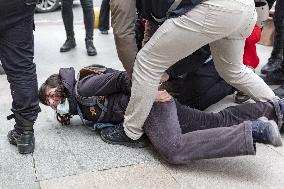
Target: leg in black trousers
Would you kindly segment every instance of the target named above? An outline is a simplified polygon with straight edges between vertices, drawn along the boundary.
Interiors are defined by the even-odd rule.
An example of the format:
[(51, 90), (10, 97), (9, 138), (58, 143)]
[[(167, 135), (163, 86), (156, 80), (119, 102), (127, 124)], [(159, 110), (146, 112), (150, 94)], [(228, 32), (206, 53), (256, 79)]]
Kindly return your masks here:
[(3, 3), (0, 0), (0, 4), (5, 6), (0, 6), (0, 58), (10, 84), (11, 94), (13, 99), (12, 106), (12, 115), (8, 116), (8, 120), (14, 118), (16, 123), (13, 130), (8, 133), (8, 138), (10, 143), (18, 146), (19, 153), (32, 153), (34, 150), (34, 133), (33, 126), (40, 111), (38, 99), (38, 87), (36, 70), (36, 66), (33, 62), (34, 56), (34, 38), (33, 34), (34, 22), (34, 10), (36, 1), (32, 2), (32, 1), (27, 4), (19, 4), (18, 0), (13, 0)]
[[(93, 44), (93, 38), (94, 22), (94, 18), (93, 1), (91, 0), (80, 0), (83, 11), (84, 18), (84, 22), (86, 34), (85, 41), (87, 52), (89, 56), (93, 56), (97, 54), (97, 52)], [(74, 36), (73, 15), (72, 6), (73, 8), (73, 0), (62, 0), (62, 16), (66, 32), (67, 39), (66, 40), (62, 47), (60, 48), (60, 52), (65, 52), (69, 51), (73, 48), (75, 48), (76, 44)]]
[(74, 35), (73, 18), (73, 13), (72, 9), (73, 5), (73, 0), (62, 0), (61, 2), (62, 6), (61, 9), (62, 17), (66, 33), (66, 40), (65, 42), (60, 49), (60, 52), (66, 52), (71, 50), (71, 49), (76, 47), (76, 44)]
[(94, 48), (93, 39), (94, 22), (95, 14), (94, 16), (93, 4), (93, 0), (80, 0), (83, 10), (84, 17), (84, 21), (86, 33), (85, 43), (87, 51), (87, 53), (89, 56), (93, 56), (97, 55), (97, 52), (95, 46)]
[(110, 0), (103, 0), (101, 5), (99, 19), (99, 30), (100, 30), (102, 34), (106, 34), (108, 33), (110, 22), (109, 24), (110, 16)]
[[(277, 0), (276, 2), (275, 9), (275, 13), (273, 19), (275, 27), (275, 35), (273, 49), (270, 57), (267, 64), (262, 67), (261, 72), (264, 74), (268, 74), (266, 79), (264, 80), (267, 81), (282, 82), (283, 85), (284, 81), (284, 74), (282, 73), (284, 69), (283, 67), (284, 65), (283, 61), (284, 45), (284, 1), (282, 0)], [(276, 74), (270, 72), (275, 72), (280, 72)], [(273, 3), (273, 1), (270, 2)]]

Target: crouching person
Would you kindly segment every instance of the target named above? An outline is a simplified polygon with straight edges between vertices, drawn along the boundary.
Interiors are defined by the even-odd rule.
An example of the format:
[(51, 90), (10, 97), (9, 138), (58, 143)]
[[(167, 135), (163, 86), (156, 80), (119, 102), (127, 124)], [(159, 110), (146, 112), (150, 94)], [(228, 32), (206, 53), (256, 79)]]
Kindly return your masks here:
[[(281, 106), (284, 102), (280, 100), (272, 102), (261, 102), (236, 106), (227, 108), (218, 113), (208, 113), (193, 109), (182, 105), (176, 101), (165, 91), (159, 91), (156, 98), (156, 101), (144, 125), (144, 129), (147, 136), (143, 135), (139, 140), (117, 141), (117, 144), (121, 144), (132, 147), (144, 147), (147, 143), (147, 137), (155, 148), (168, 162), (176, 164), (186, 163), (191, 160), (238, 156), (243, 155), (254, 155), (256, 152), (256, 142), (270, 144), (274, 146), (281, 146), (282, 144), (279, 128), (281, 128), (282, 122)], [(95, 123), (110, 123), (115, 126), (103, 128), (100, 133), (103, 140), (113, 144), (114, 138), (125, 138), (125, 132), (122, 124), (124, 120), (124, 115), (130, 96), (131, 83), (126, 73), (107, 68), (102, 69), (100, 72), (89, 69), (81, 71), (77, 82), (75, 78), (75, 72), (73, 68), (61, 68), (59, 73), (51, 76), (41, 85), (39, 92), (40, 102), (49, 106), (61, 114), (58, 120), (62, 123), (69, 123), (71, 115), (79, 115), (83, 119), (91, 121)], [(115, 130), (121, 132), (111, 132)]]

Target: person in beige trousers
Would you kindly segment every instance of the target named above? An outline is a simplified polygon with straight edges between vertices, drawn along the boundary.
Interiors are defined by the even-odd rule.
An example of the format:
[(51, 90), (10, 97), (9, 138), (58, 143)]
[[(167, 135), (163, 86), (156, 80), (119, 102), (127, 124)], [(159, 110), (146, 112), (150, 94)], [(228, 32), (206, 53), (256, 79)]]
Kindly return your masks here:
[(222, 78), (231, 85), (247, 94), (256, 101), (267, 101), (276, 98), (272, 90), (266, 85), (262, 79), (244, 65), (242, 59), (245, 40), (250, 34), (256, 22), (256, 18), (255, 5), (253, 0), (204, 0), (184, 14), (177, 17), (169, 18), (163, 22), (159, 28), (141, 50), (137, 54), (137, 47), (135, 43), (135, 39), (134, 24), (136, 16), (136, 0), (111, 0), (110, 4), (112, 15), (112, 23), (117, 50), (119, 58), (127, 72), (132, 78), (132, 82), (131, 97), (125, 115), (124, 125), (123, 123), (125, 133), (120, 133), (120, 140), (115, 142), (124, 141), (134, 142), (140, 138), (143, 134), (143, 125), (151, 109), (158, 91), (159, 83), (164, 71), (179, 60), (187, 56), (206, 44), (209, 44), (215, 64), (216, 69)]

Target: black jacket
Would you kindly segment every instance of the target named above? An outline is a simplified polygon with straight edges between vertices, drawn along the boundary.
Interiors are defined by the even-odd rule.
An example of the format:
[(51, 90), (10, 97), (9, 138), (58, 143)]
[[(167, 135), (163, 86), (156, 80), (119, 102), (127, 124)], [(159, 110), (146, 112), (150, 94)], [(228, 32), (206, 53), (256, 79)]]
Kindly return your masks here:
[[(168, 11), (172, 4), (173, 4), (174, 0), (137, 0), (137, 6), (138, 12), (140, 12), (143, 18), (148, 19), (153, 19), (153, 17), (160, 19), (166, 17), (166, 15)], [(177, 9), (174, 10), (169, 13), (169, 17), (176, 17), (184, 14), (192, 9), (197, 5), (201, 3), (204, 0), (182, 0)]]
[[(107, 107), (107, 111), (104, 116), (101, 122), (104, 123), (118, 123), (122, 122), (124, 117), (124, 113), (128, 104), (130, 95), (131, 83), (128, 77), (126, 72), (119, 71), (111, 69), (107, 69), (106, 74), (98, 75), (90, 75), (80, 80), (78, 84), (78, 91), (79, 95), (86, 97), (97, 96), (104, 96), (108, 102)], [(99, 117), (101, 113), (101, 109), (99, 107), (95, 107), (96, 111), (96, 115), (92, 114), (90, 110), (90, 107), (81, 105), (75, 98), (75, 86), (76, 82), (75, 75), (75, 71), (72, 67), (70, 68), (61, 68), (59, 72), (63, 82), (63, 84), (67, 91), (67, 96), (70, 108), (70, 113), (73, 115), (78, 115), (77, 108), (78, 105), (83, 114), (83, 118), (87, 120), (96, 122)]]

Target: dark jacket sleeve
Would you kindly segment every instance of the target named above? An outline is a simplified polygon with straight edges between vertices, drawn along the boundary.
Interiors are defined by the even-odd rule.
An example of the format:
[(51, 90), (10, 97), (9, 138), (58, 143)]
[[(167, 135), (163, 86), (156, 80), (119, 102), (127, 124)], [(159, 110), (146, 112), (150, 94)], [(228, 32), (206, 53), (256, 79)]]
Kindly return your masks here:
[(116, 93), (124, 93), (129, 95), (130, 93), (131, 86), (131, 82), (126, 72), (118, 71), (114, 72), (100, 75), (91, 75), (86, 77), (79, 81), (78, 86), (78, 93), (82, 96), (86, 97), (95, 96), (104, 96)]

